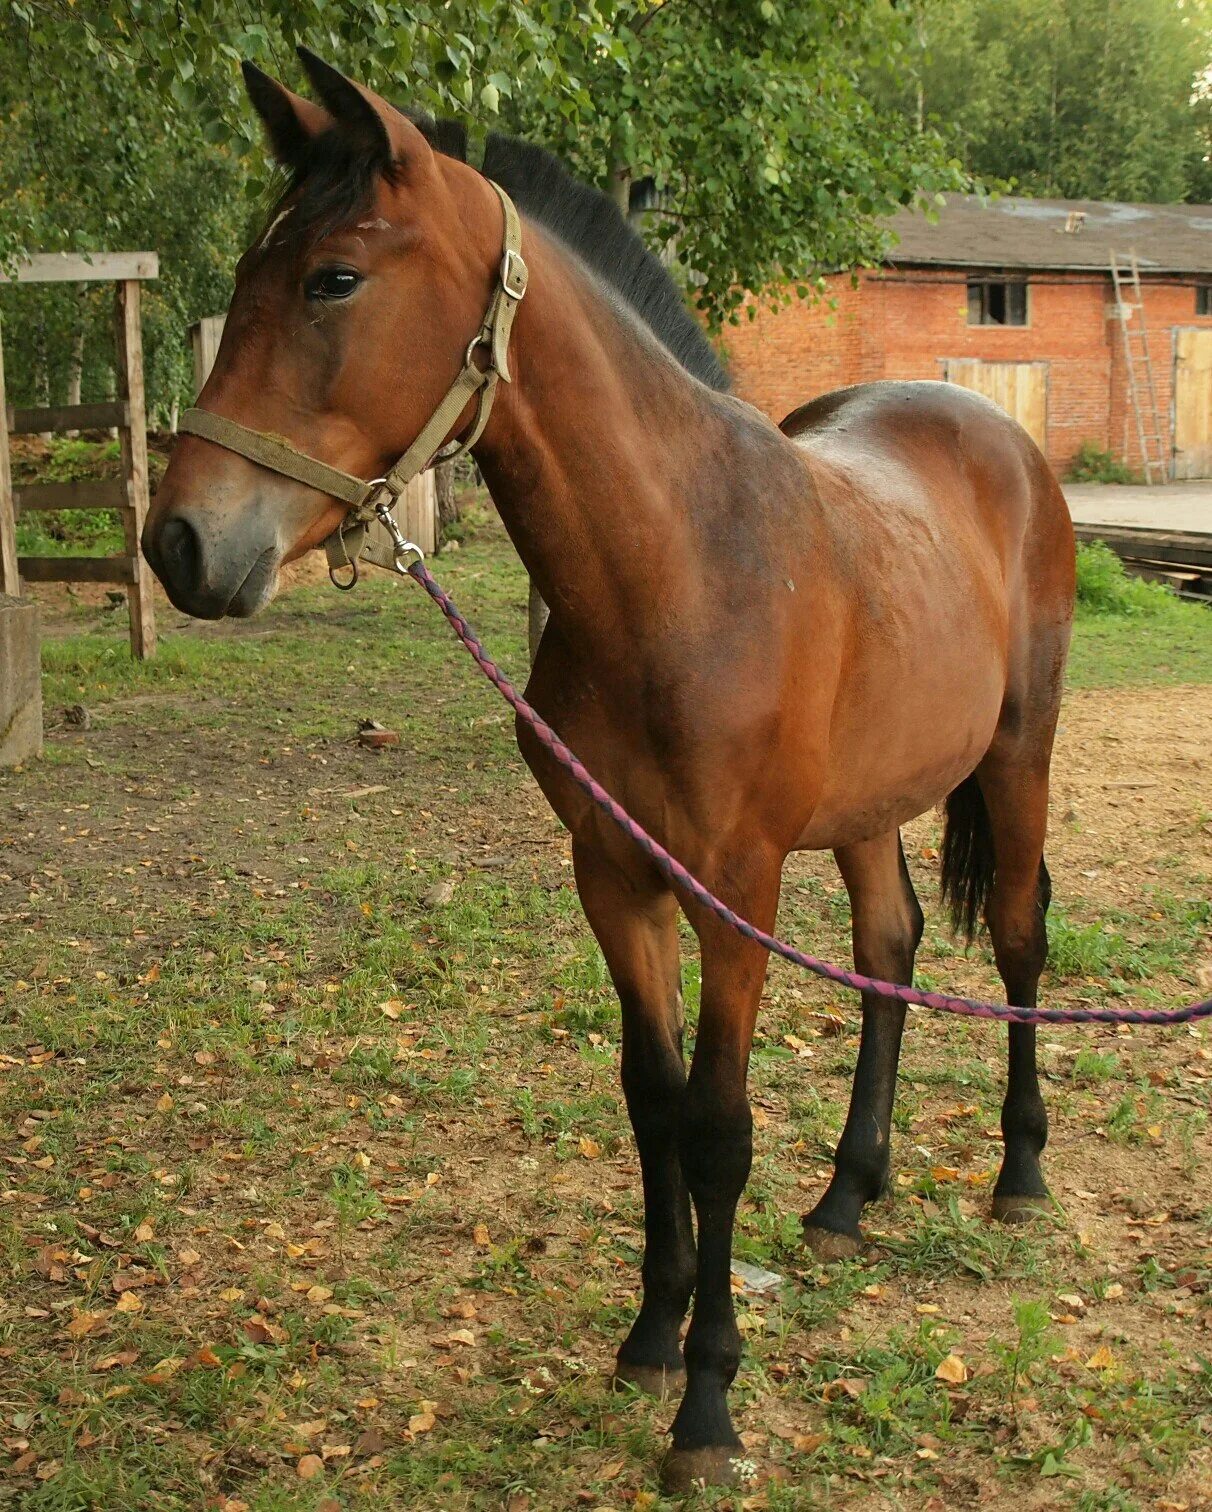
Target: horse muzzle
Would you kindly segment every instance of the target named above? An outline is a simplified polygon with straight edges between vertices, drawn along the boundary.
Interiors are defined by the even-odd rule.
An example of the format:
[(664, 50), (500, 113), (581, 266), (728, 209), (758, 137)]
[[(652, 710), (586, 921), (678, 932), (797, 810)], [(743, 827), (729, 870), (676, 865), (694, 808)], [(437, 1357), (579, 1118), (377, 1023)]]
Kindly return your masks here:
[(242, 519), (238, 529), (216, 531), (182, 507), (172, 507), (162, 513), (153, 509), (142, 534), (142, 550), (175, 607), (192, 616), (206, 619), (252, 616), (272, 598), (282, 554), (275, 530), (256, 528), (256, 519)]

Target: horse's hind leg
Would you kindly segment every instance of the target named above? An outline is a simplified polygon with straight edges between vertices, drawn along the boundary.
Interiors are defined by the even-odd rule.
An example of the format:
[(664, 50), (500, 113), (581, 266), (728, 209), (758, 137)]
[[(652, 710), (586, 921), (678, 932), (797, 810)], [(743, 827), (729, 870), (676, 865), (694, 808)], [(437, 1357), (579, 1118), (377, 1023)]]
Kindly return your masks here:
[[(855, 1253), (862, 1243), (859, 1221), (863, 1206), (879, 1197), (887, 1184), (890, 1156), (890, 1131), (905, 1006), (893, 1000), (865, 992), (862, 997), (862, 1032), (849, 1112), (836, 1153), (834, 1178), (814, 1210), (804, 1218), (804, 1237), (819, 1258), (834, 1259)], [(909, 983), (924, 922), (904, 858), (899, 835), (896, 830), (878, 838), (839, 849), (835, 854), (851, 900), (854, 962), (859, 972), (897, 983)]]
[[(1010, 1005), (1032, 1009), (1037, 1005), (1038, 982), (1047, 958), (1046, 912), (1050, 899), (1050, 883), (1043, 856), (1048, 800), (1048, 767), (1051, 739), (1026, 755), (1020, 741), (1005, 747), (997, 740), (975, 773), (988, 815), (994, 858), (993, 880), (985, 912), (998, 968)], [(1004, 1221), (1019, 1221), (1048, 1206), (1048, 1193), (1039, 1162), (1048, 1134), (1047, 1117), (1037, 1078), (1035, 1025), (1009, 1025), (1009, 1073), (1001, 1120), (1004, 1144), (1003, 1164), (993, 1193), (993, 1216)]]

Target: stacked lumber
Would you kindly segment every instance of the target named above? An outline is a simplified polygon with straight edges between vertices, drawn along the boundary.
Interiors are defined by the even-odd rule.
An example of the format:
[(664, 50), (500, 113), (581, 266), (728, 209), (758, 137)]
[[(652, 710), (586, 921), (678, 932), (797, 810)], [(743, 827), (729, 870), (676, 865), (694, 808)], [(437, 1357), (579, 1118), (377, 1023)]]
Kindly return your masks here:
[(1184, 597), (1212, 604), (1212, 533), (1179, 532), (1132, 526), (1083, 524), (1074, 526), (1077, 539), (1082, 542), (1102, 541), (1120, 557), (1126, 569), (1138, 576), (1165, 584)]

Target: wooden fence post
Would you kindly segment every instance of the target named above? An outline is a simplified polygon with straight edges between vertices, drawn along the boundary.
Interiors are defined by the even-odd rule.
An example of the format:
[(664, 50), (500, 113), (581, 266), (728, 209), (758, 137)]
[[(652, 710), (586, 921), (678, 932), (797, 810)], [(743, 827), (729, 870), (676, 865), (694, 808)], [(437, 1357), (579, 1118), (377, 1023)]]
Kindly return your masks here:
[(434, 472), (431, 468), (411, 481), (404, 490), (397, 513), (400, 527), (407, 538), (413, 540), (429, 556), (436, 552), (438, 540), (437, 502)]
[(15, 536), (15, 512), (10, 464), (7, 411), (5, 391), (2, 338), (0, 340), (0, 594), (17, 597), (20, 589)]
[(225, 316), (203, 317), (189, 329), (194, 362), (196, 396), (201, 393), (216, 359), (225, 324)]
[(128, 507), (123, 513), (126, 549), (135, 567), (128, 591), (132, 651), (140, 660), (154, 656), (156, 645), (151, 572), (140, 550), (140, 539), (149, 504), (149, 483), (141, 322), (141, 289), (137, 280), (123, 280), (116, 283), (115, 314), (118, 398), (128, 405), (127, 423), (119, 428), (123, 479), (126, 490)]

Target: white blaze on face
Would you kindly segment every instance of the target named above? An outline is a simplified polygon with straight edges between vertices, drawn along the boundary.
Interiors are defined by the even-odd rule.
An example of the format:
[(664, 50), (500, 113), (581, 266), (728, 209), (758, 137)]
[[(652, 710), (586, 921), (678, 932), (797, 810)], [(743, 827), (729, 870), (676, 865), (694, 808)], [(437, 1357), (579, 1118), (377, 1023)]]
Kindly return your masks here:
[(263, 250), (267, 249), (276, 230), (289, 216), (293, 207), (289, 207), (279, 212), (268, 228), (257, 250)]

